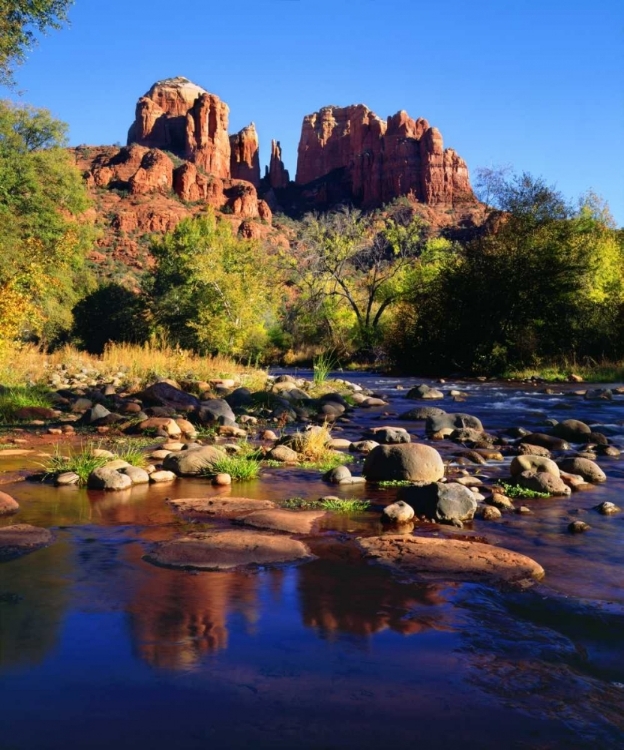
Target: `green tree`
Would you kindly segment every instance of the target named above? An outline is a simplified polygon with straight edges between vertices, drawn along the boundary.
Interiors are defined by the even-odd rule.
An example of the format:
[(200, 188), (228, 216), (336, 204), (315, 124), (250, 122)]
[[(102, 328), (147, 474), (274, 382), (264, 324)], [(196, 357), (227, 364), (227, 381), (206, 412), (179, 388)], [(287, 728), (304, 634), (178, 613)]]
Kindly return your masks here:
[(0, 320), (3, 324), (0, 339), (43, 338), (49, 341), (71, 326), (71, 309), (88, 283), (84, 267), (85, 254), (93, 238), (92, 226), (83, 217), (90, 203), (82, 178), (65, 148), (65, 127), (45, 110), (16, 105), (0, 100), (0, 220), (2, 227), (0, 238)]
[(307, 216), (302, 223), (291, 253), (283, 255), (283, 259), (299, 292), (295, 307), (296, 312), (321, 323), (332, 335), (331, 346), (338, 347), (336, 329), (351, 328), (353, 340), (360, 349), (367, 350), (380, 342), (383, 316), (387, 309), (399, 300), (404, 292), (406, 275), (417, 254), (422, 240), (423, 224), (412, 216), (404, 224), (384, 215), (366, 215), (356, 210), (344, 209), (330, 214)]
[(254, 356), (262, 354), (268, 343), (269, 334), (275, 323), (280, 300), (280, 284), (275, 265), (259, 243), (234, 236), (230, 223), (210, 213), (203, 217), (183, 220), (174, 231), (154, 241), (151, 248), (156, 261), (155, 273), (145, 282), (155, 328), (163, 332), (174, 342), (184, 347), (206, 353), (225, 353), (235, 356)]
[(13, 85), (14, 81), (14, 68), (24, 62), (26, 54), (36, 42), (36, 32), (45, 33), (49, 28), (59, 29), (67, 19), (67, 12), (74, 0), (0, 0), (0, 84)]

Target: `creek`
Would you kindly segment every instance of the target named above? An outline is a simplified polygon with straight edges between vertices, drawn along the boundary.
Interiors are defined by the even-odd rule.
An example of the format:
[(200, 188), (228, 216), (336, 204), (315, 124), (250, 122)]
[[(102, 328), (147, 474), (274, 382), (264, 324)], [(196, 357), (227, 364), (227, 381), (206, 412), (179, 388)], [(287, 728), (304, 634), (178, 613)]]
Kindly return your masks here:
[[(382, 748), (405, 742), (425, 748), (624, 748), (624, 513), (603, 517), (592, 509), (606, 499), (624, 506), (624, 458), (599, 458), (608, 482), (565, 498), (522, 500), (532, 514), (505, 514), (498, 522), (476, 520), (460, 530), (444, 529), (446, 535), (478, 537), (533, 557), (547, 570), (545, 580), (526, 592), (472, 584), (409, 582), (381, 568), (325, 557), (299, 566), (243, 572), (190, 572), (156, 567), (142, 559), (151, 545), (189, 528), (164, 503), (166, 497), (201, 497), (218, 492), (206, 479), (179, 479), (174, 485), (140, 486), (114, 494), (21, 480), (1, 487), (20, 502), (21, 512), (0, 524), (27, 523), (52, 529), (56, 540), (50, 547), (0, 565), (0, 749), (9, 750), (68, 748), (294, 748), (301, 749)], [(580, 386), (458, 382), (443, 385), (466, 392), (465, 403), (424, 402), (477, 416), (490, 433), (517, 426), (542, 431), (546, 418), (581, 420), (602, 425), (614, 444), (624, 448), (624, 397), (592, 402), (572, 394)], [(393, 501), (398, 490), (356, 485), (336, 490), (315, 470), (269, 468), (256, 481), (234, 485), (233, 495), (262, 499), (317, 498), (330, 494), (370, 500), (375, 508)], [(408, 388), (423, 380), (341, 372), (342, 377), (382, 394), (389, 406), (357, 411), (333, 436), (358, 440), (366, 428), (387, 424), (406, 427), (415, 439), (425, 439), (423, 422), (398, 422), (394, 416), (418, 404), (404, 399)], [(376, 510), (350, 515), (331, 514), (322, 522), (321, 535), (378, 535), (383, 530)], [(36, 467), (43, 458), (1, 456), (0, 469), (7, 476)], [(468, 470), (492, 477), (508, 478), (510, 458)], [(569, 534), (566, 525), (580, 517), (593, 527), (586, 534)], [(461, 446), (443, 442), (434, 444), (447, 459)], [(361, 473), (361, 460), (351, 465), (355, 475)], [(433, 524), (423, 532), (441, 533)]]

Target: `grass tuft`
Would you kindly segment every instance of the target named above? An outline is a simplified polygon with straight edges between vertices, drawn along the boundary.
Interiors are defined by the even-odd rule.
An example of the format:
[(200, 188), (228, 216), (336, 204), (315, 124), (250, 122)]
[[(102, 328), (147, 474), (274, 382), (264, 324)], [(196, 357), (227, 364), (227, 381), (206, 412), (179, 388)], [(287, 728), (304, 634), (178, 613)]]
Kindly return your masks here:
[(317, 509), (322, 506), (319, 500), (310, 500), (297, 496), (285, 500), (281, 502), (282, 507), (289, 509), (295, 509), (304, 510)]
[(0, 421), (7, 422), (15, 420), (15, 416), (19, 409), (26, 407), (44, 407), (49, 408), (53, 405), (50, 396), (46, 389), (39, 386), (12, 387), (0, 394)]
[(320, 501), (320, 506), (326, 510), (341, 513), (354, 513), (364, 511), (368, 509), (370, 505), (369, 500), (345, 499), (328, 499)]
[(410, 480), (385, 480), (383, 481), (377, 482), (377, 486), (381, 488), (385, 488), (402, 487), (409, 486), (413, 484)]
[(228, 473), (234, 481), (249, 481), (257, 478), (260, 472), (260, 465), (258, 461), (241, 456), (236, 455), (234, 456), (225, 456), (214, 463), (211, 469), (206, 472), (206, 476), (214, 476), (220, 473)]
[(324, 383), (327, 379), (331, 371), (338, 366), (338, 362), (331, 353), (323, 353), (315, 358), (313, 362), (313, 382), (317, 385)]
[(93, 454), (94, 446), (88, 445), (83, 447), (77, 452), (72, 451), (67, 455), (61, 455), (57, 445), (56, 452), (44, 466), (46, 477), (56, 475), (67, 472), (75, 472), (79, 477), (78, 486), (85, 486), (89, 476), (94, 470), (102, 467), (113, 459), (112, 458), (96, 456)]

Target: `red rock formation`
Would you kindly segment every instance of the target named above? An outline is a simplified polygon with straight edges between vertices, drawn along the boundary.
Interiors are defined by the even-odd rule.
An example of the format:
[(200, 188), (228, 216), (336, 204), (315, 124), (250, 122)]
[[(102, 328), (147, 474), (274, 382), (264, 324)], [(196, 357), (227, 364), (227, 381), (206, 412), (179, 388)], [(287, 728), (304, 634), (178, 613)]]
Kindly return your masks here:
[(227, 132), (229, 109), (216, 95), (204, 93), (199, 96), (186, 116), (186, 137), (184, 158), (193, 162), (210, 174), (226, 179), (230, 177), (230, 157), (231, 153), (229, 137)]
[(354, 105), (346, 108), (326, 107), (304, 118), (299, 148), (296, 182), (300, 185), (306, 185), (337, 170), (343, 170), (353, 199), (366, 207), (378, 206), (402, 195), (413, 195), (417, 200), (430, 204), (449, 204), (475, 200), (469, 181), (467, 165), (452, 149), (444, 150), (441, 134), (424, 119), (412, 120), (405, 111), (401, 111), (384, 122), (364, 105)]
[(246, 180), (258, 188), (260, 183), (259, 143), (257, 134), (254, 123), (244, 128), (237, 134), (230, 136), (231, 159), (230, 166), (230, 170), (232, 179)]
[(158, 150), (152, 149), (147, 152), (143, 157), (139, 168), (129, 180), (129, 186), (131, 194), (137, 195), (158, 192), (168, 193), (172, 188), (173, 184), (173, 173), (174, 165), (170, 158), (163, 152)]
[(282, 159), (282, 153), (279, 141), (272, 140), (271, 147), (271, 152), (270, 163), (268, 171), (268, 175), (270, 187), (274, 189), (282, 189), (287, 187), (290, 180), (288, 171), (285, 168)]

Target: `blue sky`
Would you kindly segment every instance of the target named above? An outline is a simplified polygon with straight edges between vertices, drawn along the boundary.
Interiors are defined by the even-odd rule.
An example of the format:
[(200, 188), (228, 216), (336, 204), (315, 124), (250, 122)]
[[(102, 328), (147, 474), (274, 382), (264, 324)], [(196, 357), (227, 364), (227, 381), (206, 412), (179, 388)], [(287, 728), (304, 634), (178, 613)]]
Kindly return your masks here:
[[(238, 0), (234, 3), (209, 0), (132, 0), (77, 0), (70, 13), (71, 26), (44, 37), (16, 76), (23, 101), (51, 109), (56, 116), (69, 123), (71, 144), (106, 144), (125, 141), (136, 101), (156, 80), (182, 74), (224, 99), (230, 107), (230, 133), (254, 120), (259, 131), (262, 164), (268, 160), (271, 137), (281, 141), (286, 163), (293, 178), (302, 116), (328, 104), (365, 103), (383, 118), (404, 108), (414, 117), (424, 117), (441, 130), (446, 145), (456, 149), (471, 168), (506, 164), (544, 178), (573, 200), (590, 188), (607, 199), (619, 226), (624, 225), (624, 3), (617, 0), (445, 0), (420, 2), (416, 0)], [(16, 98), (16, 92), (3, 90), (1, 96)]]

